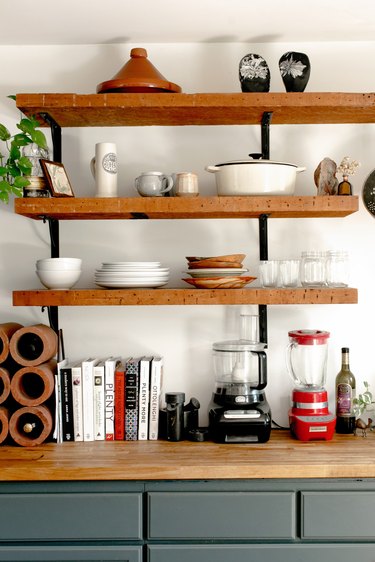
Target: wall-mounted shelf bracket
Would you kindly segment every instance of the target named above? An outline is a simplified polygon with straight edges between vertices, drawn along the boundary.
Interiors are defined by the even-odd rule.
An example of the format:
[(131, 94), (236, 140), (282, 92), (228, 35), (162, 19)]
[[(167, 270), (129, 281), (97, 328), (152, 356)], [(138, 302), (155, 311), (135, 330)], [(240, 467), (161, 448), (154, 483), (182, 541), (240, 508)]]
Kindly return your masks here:
[(51, 248), (51, 258), (59, 257), (59, 221), (50, 217), (43, 216), (43, 221), (44, 223), (48, 222), (50, 236)]
[(52, 140), (53, 148), (53, 161), (62, 163), (62, 139), (61, 128), (59, 124), (47, 113), (40, 113), (40, 116), (49, 124), (51, 131)]
[(264, 112), (262, 117), (261, 128), (261, 150), (263, 159), (270, 159), (270, 125), (272, 117), (272, 112)]
[(43, 312), (47, 309), (49, 324), (52, 329), (58, 334), (59, 333), (58, 320), (58, 307), (56, 306), (50, 306), (44, 307), (43, 305), (42, 309), (42, 313)]
[[(268, 214), (263, 214), (259, 216), (259, 256), (260, 260), (268, 260)], [(258, 305), (259, 321), (260, 341), (264, 343), (268, 343), (267, 324), (267, 305)]]

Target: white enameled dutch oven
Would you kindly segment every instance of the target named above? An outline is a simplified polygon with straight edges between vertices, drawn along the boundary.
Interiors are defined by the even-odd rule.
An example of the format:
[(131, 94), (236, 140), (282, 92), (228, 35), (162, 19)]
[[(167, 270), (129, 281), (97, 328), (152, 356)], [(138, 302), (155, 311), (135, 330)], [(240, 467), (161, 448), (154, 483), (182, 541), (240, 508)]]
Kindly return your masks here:
[(297, 174), (307, 169), (304, 167), (299, 167), (293, 164), (273, 161), (264, 159), (253, 159), (251, 160), (245, 160), (231, 161), (214, 165), (206, 166), (206, 171), (215, 173), (217, 190), (218, 196), (239, 196), (262, 195), (293, 195), (295, 190), (296, 178)]

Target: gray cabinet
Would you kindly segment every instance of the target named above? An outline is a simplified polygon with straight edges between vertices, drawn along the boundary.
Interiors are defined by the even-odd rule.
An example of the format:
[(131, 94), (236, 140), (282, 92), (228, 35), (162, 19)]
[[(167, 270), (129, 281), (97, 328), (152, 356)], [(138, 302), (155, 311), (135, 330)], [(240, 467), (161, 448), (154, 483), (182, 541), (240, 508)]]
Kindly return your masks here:
[(375, 506), (375, 491), (363, 492), (350, 491), (344, 492), (308, 492), (304, 491), (301, 498), (302, 510), (302, 517), (301, 536), (306, 539), (324, 539), (357, 541), (362, 540), (374, 540), (375, 532), (374, 510)]
[(152, 492), (148, 494), (148, 539), (227, 539), (231, 540), (236, 539), (242, 540), (255, 539), (295, 539), (295, 492), (237, 492)]
[(60, 545), (61, 546), (24, 546), (0, 547), (0, 562), (63, 562), (67, 561), (74, 562), (79, 562), (83, 561), (92, 562), (142, 562), (142, 547), (130, 546), (121, 546), (121, 547), (109, 545), (104, 547), (92, 546), (76, 546), (76, 547)]
[(305, 545), (298, 544), (294, 545), (275, 544), (271, 545), (235, 545), (199, 545), (149, 546), (148, 551), (148, 562), (267, 562), (354, 562), (373, 562), (375, 558), (375, 552), (374, 545), (352, 545), (348, 544), (342, 545), (333, 544)]
[[(75, 541), (80, 540), (142, 540), (142, 493), (85, 493), (79, 492), (59, 494), (50, 493), (40, 494), (27, 493), (17, 494), (4, 494), (0, 496), (0, 541), (36, 541), (44, 540), (48, 541), (65, 540)], [(21, 513), (24, 524), (14, 525), (20, 518)]]
[(117, 482), (54, 482), (0, 483), (0, 562), (96, 562), (192, 562), (317, 562), (375, 562), (375, 526), (372, 515), (375, 511), (375, 479), (264, 480)]

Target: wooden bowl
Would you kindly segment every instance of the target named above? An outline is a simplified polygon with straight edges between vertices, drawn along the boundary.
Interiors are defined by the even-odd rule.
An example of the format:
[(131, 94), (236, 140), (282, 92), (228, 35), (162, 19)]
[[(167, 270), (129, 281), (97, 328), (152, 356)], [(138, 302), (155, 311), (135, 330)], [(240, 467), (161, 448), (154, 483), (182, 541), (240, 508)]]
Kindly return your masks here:
[(241, 288), (254, 281), (257, 277), (236, 276), (231, 277), (224, 277), (220, 278), (216, 277), (210, 278), (183, 278), (182, 280), (197, 288), (216, 289), (224, 289)]

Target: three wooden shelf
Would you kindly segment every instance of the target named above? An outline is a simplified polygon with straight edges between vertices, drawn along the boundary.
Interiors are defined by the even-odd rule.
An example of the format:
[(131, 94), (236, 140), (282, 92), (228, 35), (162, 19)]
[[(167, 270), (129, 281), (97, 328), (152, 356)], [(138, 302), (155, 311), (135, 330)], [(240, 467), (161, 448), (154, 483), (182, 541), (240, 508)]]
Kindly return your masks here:
[[(55, 94), (51, 93), (29, 94), (16, 94), (17, 107), (26, 115), (35, 115), (45, 127), (53, 122), (59, 127), (179, 126), (194, 125), (261, 125), (264, 113), (272, 113), (272, 124), (316, 124), (375, 123), (375, 93), (291, 93), (133, 94)], [(115, 198), (111, 199), (83, 198), (17, 199), (14, 204), (16, 213), (35, 220), (49, 219), (62, 220), (187, 219), (202, 219), (259, 218), (262, 214), (270, 218), (344, 217), (358, 211), (358, 197), (199, 197), (194, 199), (164, 198)], [(331, 304), (357, 303), (357, 290), (352, 288), (338, 289), (261, 289), (249, 287), (245, 289), (218, 290), (178, 289), (174, 288), (110, 290), (100, 289), (89, 289), (62, 291), (37, 290), (13, 292), (13, 304), (17, 306), (155, 305), (230, 304)]]

